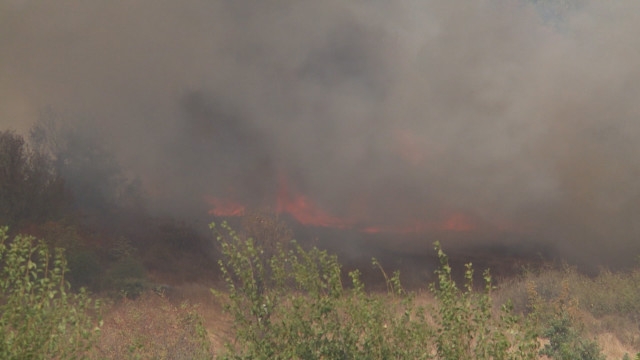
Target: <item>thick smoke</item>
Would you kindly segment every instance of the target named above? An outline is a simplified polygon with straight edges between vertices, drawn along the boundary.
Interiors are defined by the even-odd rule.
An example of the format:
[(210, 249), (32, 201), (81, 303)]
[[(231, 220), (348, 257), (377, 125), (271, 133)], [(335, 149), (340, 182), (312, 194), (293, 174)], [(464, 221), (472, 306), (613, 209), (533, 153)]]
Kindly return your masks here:
[(0, 125), (26, 130), (46, 106), (76, 119), (101, 134), (127, 168), (141, 177), (158, 208), (177, 212), (204, 211), (204, 196), (227, 197), (259, 205), (272, 203), (282, 177), (329, 212), (363, 221), (394, 224), (408, 218), (437, 218), (448, 212), (464, 212), (479, 220), (558, 247), (564, 256), (584, 261), (626, 261), (640, 250), (640, 41), (640, 3), (634, 0), (570, 2), (575, 5), (559, 13), (551, 1), (397, 1), (280, 0), (258, 1), (196, 0), (179, 1), (137, 0), (39, 2), (24, 0), (0, 0)]

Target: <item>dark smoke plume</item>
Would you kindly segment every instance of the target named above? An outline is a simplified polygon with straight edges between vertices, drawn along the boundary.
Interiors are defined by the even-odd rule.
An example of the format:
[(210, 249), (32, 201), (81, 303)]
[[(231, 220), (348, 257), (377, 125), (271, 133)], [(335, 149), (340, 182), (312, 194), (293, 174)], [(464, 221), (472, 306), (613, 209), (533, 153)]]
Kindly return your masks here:
[(37, 2), (25, 0), (0, 0), (0, 125), (25, 132), (46, 106), (81, 121), (114, 149), (121, 164), (141, 177), (158, 209), (183, 213), (206, 211), (203, 196), (230, 197), (259, 206), (273, 202), (281, 175), (332, 214), (381, 223), (395, 223), (411, 217), (439, 217), (443, 211), (461, 211), (489, 224), (501, 224), (536, 241), (556, 246), (564, 257), (597, 263), (627, 261), (640, 250), (640, 59), (640, 3), (634, 0), (603, 1), (547, 1), (503, 0), (457, 1), (442, 0), (314, 1), (138, 0)]

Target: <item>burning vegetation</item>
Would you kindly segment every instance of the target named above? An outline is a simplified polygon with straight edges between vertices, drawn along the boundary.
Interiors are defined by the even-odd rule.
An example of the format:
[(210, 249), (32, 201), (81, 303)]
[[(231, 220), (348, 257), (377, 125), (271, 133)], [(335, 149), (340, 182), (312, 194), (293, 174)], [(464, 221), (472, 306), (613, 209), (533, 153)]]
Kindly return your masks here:
[[(305, 358), (300, 349), (285, 349), (277, 336), (287, 329), (263, 325), (271, 316), (329, 327), (325, 359), (374, 344), (380, 358), (389, 358), (393, 347), (429, 338), (429, 354), (407, 347), (416, 357), (467, 358), (503, 354), (546, 337), (550, 344), (530, 353), (560, 359), (557, 333), (566, 333), (582, 358), (598, 358), (598, 347), (583, 338), (576, 324), (591, 320), (614, 333), (625, 349), (640, 350), (637, 259), (640, 250), (640, 140), (640, 44), (640, 2), (629, 0), (477, 0), (463, 6), (454, 1), (363, 1), (317, 0), (244, 2), (217, 0), (87, 2), (72, 0), (64, 8), (53, 3), (0, 0), (0, 189), (0, 265), (10, 278), (9, 254), (36, 248), (41, 254), (19, 266), (45, 266), (33, 276), (46, 278), (55, 267), (59, 288), (37, 301), (63, 301), (67, 290), (83, 294), (75, 299), (89, 305), (84, 288), (115, 303), (97, 356), (120, 358), (130, 348), (139, 357), (211, 356), (206, 330), (222, 315), (219, 306), (202, 321), (195, 306), (177, 307), (190, 286), (213, 287), (227, 295), (236, 323), (248, 324), (254, 339), (231, 333), (231, 317), (213, 340), (219, 349), (226, 340)], [(167, 341), (143, 349), (124, 343), (134, 335), (117, 330), (147, 304), (167, 310), (171, 317), (158, 320), (172, 328), (157, 339), (187, 338), (183, 343)], [(465, 323), (447, 324), (458, 308), (468, 323), (491, 323), (492, 334), (470, 327), (475, 339), (461, 338)], [(465, 354), (446, 353), (461, 348), (436, 335), (429, 326), (462, 330), (450, 337), (467, 345)], [(316, 324), (305, 317), (326, 301), (334, 322)], [(357, 338), (334, 342), (340, 334), (373, 324), (383, 325)], [(515, 312), (497, 318), (490, 299), (505, 305), (507, 296), (514, 301)], [(2, 281), (0, 307), (10, 306), (15, 283)], [(482, 296), (483, 270), (491, 268), (500, 292), (488, 286)], [(434, 305), (420, 322), (421, 307), (401, 308), (417, 298)], [(307, 345), (318, 337), (310, 328), (295, 330)], [(622, 300), (588, 293), (591, 286), (606, 294), (620, 292)], [(207, 228), (212, 221), (231, 224), (223, 232)], [(411, 313), (406, 322), (383, 310)], [(261, 268), (246, 279), (261, 279), (259, 284), (243, 283), (243, 275)], [(423, 337), (409, 338), (408, 323)], [(67, 320), (69, 314), (52, 312), (47, 315)], [(372, 315), (352, 310), (364, 304)], [(154, 334), (144, 334), (142, 342), (153, 342)], [(144, 332), (144, 321), (130, 324)], [(289, 313), (282, 305), (300, 305)], [(537, 336), (523, 340), (526, 330)], [(427, 298), (419, 297), (433, 283)]]
[[(605, 5), (589, 0), (554, 1), (488, 0), (462, 7), (442, 1), (320, 2), (305, 0), (292, 5), (274, 1), (252, 6), (221, 1), (156, 4), (144, 0), (134, 7), (76, 2), (73, 15), (52, 5), (29, 6), (4, 0), (7, 57), (2, 60), (1, 113), (3, 125), (26, 132), (33, 123), (57, 116), (76, 133), (69, 141), (52, 147), (68, 146), (67, 165), (57, 163), (79, 203), (104, 203), (129, 192), (146, 192), (146, 208), (154, 214), (192, 219), (244, 213), (267, 206), (299, 223), (365, 233), (423, 234), (440, 232), (509, 234), (511, 243), (535, 242), (571, 262), (592, 266), (631, 266), (639, 249), (637, 223), (639, 187), (636, 181), (639, 125), (637, 119), (638, 47), (634, 36), (636, 4), (630, 0)], [(93, 154), (89, 145), (101, 143), (104, 148)], [(139, 179), (124, 185), (121, 179)]]

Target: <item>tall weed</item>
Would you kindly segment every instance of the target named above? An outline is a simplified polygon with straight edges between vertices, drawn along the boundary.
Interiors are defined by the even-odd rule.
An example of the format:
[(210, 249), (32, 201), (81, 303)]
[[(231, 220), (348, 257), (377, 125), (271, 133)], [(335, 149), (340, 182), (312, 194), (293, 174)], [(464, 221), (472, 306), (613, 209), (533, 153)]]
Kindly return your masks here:
[(212, 223), (224, 258), (219, 263), (226, 285), (226, 293), (214, 292), (226, 302), (225, 309), (233, 316), (235, 336), (227, 345), (226, 359), (469, 359), (535, 359), (538, 354), (538, 344), (533, 331), (506, 307), (500, 316), (494, 316), (490, 297), (491, 283), (487, 273), (487, 293), (477, 294), (471, 291), (472, 266), (467, 267), (468, 279), (465, 289), (459, 290), (452, 278), (446, 256), (437, 244), (441, 265), (438, 275), (438, 282), (432, 289), (438, 302), (432, 309), (416, 305), (415, 294), (406, 292), (402, 287), (398, 272), (389, 277), (385, 274), (388, 292), (384, 294), (366, 292), (358, 271), (349, 272), (350, 284), (345, 286), (342, 279), (342, 270), (336, 256), (315, 248), (306, 251), (294, 242), (286, 251), (282, 245), (270, 256), (264, 257), (265, 251), (251, 239), (243, 239), (224, 222), (220, 230)]

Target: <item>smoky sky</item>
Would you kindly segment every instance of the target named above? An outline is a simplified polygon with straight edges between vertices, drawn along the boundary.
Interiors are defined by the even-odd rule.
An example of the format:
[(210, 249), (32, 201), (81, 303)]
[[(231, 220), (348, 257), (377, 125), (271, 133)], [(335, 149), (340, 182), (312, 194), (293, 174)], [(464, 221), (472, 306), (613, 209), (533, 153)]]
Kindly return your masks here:
[(47, 107), (99, 134), (127, 170), (141, 178), (155, 206), (178, 213), (205, 209), (204, 196), (229, 197), (257, 206), (272, 203), (282, 177), (330, 213), (378, 223), (395, 223), (410, 218), (437, 218), (448, 212), (463, 212), (488, 224), (503, 224), (543, 243), (553, 244), (567, 256), (590, 261), (624, 259), (640, 251), (640, 2), (632, 0), (563, 2), (491, 0), (469, 1), (431, 0), (323, 1), (135, 0), (38, 2), (26, 0), (0, 0), (0, 125), (25, 132)]

